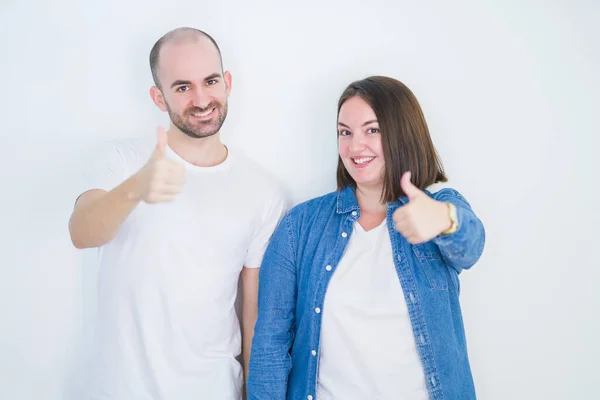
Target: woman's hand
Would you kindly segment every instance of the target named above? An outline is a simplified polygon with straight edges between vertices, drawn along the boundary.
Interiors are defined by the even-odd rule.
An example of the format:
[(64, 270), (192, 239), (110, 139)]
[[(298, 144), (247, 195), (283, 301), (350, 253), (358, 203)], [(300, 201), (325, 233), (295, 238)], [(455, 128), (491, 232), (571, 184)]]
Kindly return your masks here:
[(396, 230), (402, 234), (411, 244), (418, 244), (429, 241), (448, 229), (452, 224), (448, 211), (448, 205), (442, 202), (434, 200), (425, 193), (410, 182), (411, 172), (405, 172), (401, 179), (401, 188), (408, 197), (408, 203), (398, 208), (393, 215)]

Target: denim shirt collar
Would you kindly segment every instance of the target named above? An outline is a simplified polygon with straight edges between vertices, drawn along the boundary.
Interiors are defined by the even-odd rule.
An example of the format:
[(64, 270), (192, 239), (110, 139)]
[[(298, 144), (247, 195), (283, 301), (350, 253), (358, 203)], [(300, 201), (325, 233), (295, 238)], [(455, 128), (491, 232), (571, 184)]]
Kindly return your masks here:
[(355, 187), (350, 185), (338, 191), (337, 197), (336, 214), (343, 214), (348, 213), (354, 211), (359, 211), (359, 205), (355, 193)]
[[(345, 214), (354, 211), (359, 211), (360, 209), (355, 193), (355, 186), (350, 185), (338, 191), (337, 195), (336, 214)], [(407, 204), (409, 199), (405, 196), (400, 198), (394, 202), (388, 203), (388, 209), (394, 210), (403, 205)], [(424, 192), (431, 196), (431, 194), (428, 190), (424, 190)]]

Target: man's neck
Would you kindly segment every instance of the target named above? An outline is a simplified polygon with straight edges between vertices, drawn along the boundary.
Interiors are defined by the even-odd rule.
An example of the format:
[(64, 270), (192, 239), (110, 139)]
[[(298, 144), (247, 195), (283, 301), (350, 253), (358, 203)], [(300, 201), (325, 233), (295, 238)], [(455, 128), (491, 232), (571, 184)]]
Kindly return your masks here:
[(220, 140), (220, 132), (205, 138), (193, 138), (183, 133), (172, 125), (168, 133), (169, 138), (168, 143), (169, 147), (183, 159), (193, 165), (201, 167), (210, 167), (218, 165), (225, 161), (227, 157), (228, 151)]

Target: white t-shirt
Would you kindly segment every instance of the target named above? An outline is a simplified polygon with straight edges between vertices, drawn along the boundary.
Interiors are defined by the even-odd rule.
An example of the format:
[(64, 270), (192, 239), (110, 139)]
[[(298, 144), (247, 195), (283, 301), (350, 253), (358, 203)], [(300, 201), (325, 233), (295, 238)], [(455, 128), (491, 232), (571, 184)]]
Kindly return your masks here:
[[(243, 380), (242, 368), (236, 358), (241, 352), (241, 333), (235, 307), (239, 278), (242, 267), (259, 268), (268, 241), (286, 209), (284, 196), (276, 181), (262, 168), (231, 147), (225, 161), (216, 167), (197, 167), (185, 161), (167, 147), (167, 157), (185, 164), (185, 186), (173, 202), (154, 204), (140, 203), (123, 223), (116, 237), (100, 249), (100, 264), (98, 288), (98, 309), (93, 348), (87, 363), (82, 400), (159, 400), (240, 399)], [(100, 165), (86, 189), (110, 190), (137, 171), (146, 163), (155, 147), (153, 140), (132, 140), (115, 147)]]
[(357, 221), (354, 225), (354, 230), (345, 252), (328, 285), (323, 308), (318, 374), (317, 399), (322, 400), (356, 399), (383, 400), (424, 400), (429, 399), (423, 368), (418, 354), (405, 299), (395, 268), (389, 235), (385, 219), (379, 226), (366, 232)]

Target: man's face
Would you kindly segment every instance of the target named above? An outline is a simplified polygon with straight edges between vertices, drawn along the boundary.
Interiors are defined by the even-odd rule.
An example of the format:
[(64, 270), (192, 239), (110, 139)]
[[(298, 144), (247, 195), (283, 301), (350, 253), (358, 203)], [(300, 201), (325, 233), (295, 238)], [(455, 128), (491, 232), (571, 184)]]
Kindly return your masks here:
[(171, 120), (178, 129), (189, 136), (195, 138), (205, 138), (218, 133), (227, 115), (227, 101), (231, 88), (231, 76), (228, 71), (223, 74), (219, 53), (213, 44), (207, 39), (202, 39), (195, 41), (186, 41), (182, 43), (167, 43), (161, 50), (159, 58), (158, 77), (161, 88), (158, 92), (153, 88), (157, 95), (153, 97), (157, 105), (164, 111), (168, 111)]

